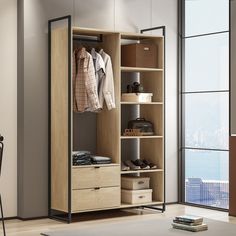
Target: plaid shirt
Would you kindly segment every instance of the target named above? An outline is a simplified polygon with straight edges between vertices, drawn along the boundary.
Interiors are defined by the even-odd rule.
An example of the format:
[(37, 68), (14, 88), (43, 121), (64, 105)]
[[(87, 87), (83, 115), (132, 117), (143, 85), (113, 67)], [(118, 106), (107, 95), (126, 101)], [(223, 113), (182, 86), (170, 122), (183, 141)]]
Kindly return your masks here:
[(91, 55), (87, 52), (85, 48), (81, 48), (77, 53), (75, 50), (73, 57), (73, 110), (76, 112), (93, 111), (97, 111), (102, 108), (101, 107), (98, 99), (97, 84), (95, 76), (95, 72), (93, 63), (93, 59)]

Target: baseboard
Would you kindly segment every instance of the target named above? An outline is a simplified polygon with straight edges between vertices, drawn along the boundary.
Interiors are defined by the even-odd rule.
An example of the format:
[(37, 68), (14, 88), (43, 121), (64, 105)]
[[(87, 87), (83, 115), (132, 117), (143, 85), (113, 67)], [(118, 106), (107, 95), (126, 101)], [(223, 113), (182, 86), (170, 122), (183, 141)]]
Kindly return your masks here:
[(191, 203), (178, 203), (185, 206), (187, 206), (201, 208), (211, 210), (213, 210), (225, 212), (230, 212), (228, 211), (230, 210), (226, 209), (215, 207), (208, 206), (195, 204)]
[[(16, 216), (12, 216), (14, 217), (4, 217), (4, 220), (17, 220), (19, 218)], [(0, 218), (0, 222), (2, 219), (3, 218)]]
[(181, 204), (179, 202), (167, 202), (166, 205), (170, 205)]
[(38, 217), (29, 217), (25, 218), (21, 217), (17, 217), (17, 219), (24, 221), (36, 220), (45, 219), (49, 218), (49, 216), (40, 216)]

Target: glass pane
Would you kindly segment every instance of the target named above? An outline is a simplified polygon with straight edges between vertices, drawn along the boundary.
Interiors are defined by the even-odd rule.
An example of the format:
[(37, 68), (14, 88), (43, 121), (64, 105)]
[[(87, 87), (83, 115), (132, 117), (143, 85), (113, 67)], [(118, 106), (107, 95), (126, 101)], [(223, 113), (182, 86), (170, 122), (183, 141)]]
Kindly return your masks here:
[(185, 147), (205, 148), (222, 149), (228, 149), (229, 125), (229, 92), (223, 93), (214, 93), (192, 94), (187, 94), (183, 95), (185, 100), (185, 112), (184, 116), (185, 120)]
[(185, 35), (188, 36), (210, 33), (229, 30), (229, 0), (185, 0)]
[(221, 34), (191, 38), (185, 40), (185, 87), (184, 91), (197, 91), (228, 90), (229, 86), (229, 35), (230, 34), (226, 33)]
[(209, 151), (191, 150), (185, 150), (185, 198), (186, 202), (215, 207), (228, 208), (229, 190), (229, 178), (228, 167), (229, 163), (228, 152)]

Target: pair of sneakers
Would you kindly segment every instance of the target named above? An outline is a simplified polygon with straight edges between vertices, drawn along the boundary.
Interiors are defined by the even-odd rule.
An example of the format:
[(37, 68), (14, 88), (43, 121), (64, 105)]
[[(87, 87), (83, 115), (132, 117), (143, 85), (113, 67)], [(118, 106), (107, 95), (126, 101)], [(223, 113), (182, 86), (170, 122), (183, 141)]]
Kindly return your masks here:
[(157, 166), (149, 161), (148, 160), (144, 160), (138, 159), (134, 161), (132, 160), (126, 160), (122, 162), (122, 166), (121, 167), (122, 171), (126, 171), (131, 169), (132, 170), (137, 170), (144, 169), (142, 170), (149, 169), (153, 169), (157, 168)]

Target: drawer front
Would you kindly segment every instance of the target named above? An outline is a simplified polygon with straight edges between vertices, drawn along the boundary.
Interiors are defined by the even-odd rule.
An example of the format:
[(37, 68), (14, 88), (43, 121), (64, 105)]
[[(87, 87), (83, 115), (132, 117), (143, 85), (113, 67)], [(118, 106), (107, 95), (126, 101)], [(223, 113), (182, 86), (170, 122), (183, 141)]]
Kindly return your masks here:
[(141, 192), (137, 193), (133, 191), (126, 191), (122, 190), (121, 193), (121, 200), (123, 203), (136, 204), (147, 203), (152, 202), (152, 192)]
[(150, 193), (146, 193), (144, 194), (135, 194), (132, 198), (132, 202), (133, 204), (146, 203), (152, 202), (152, 194)]
[(108, 166), (106, 167), (94, 167), (76, 168), (72, 170), (72, 189), (82, 189), (86, 188), (105, 187), (120, 186), (120, 170), (119, 166)]
[(84, 211), (88, 210), (92, 210), (116, 207), (120, 206), (120, 187), (111, 187), (109, 188), (92, 189), (74, 190), (72, 192), (72, 212)]

